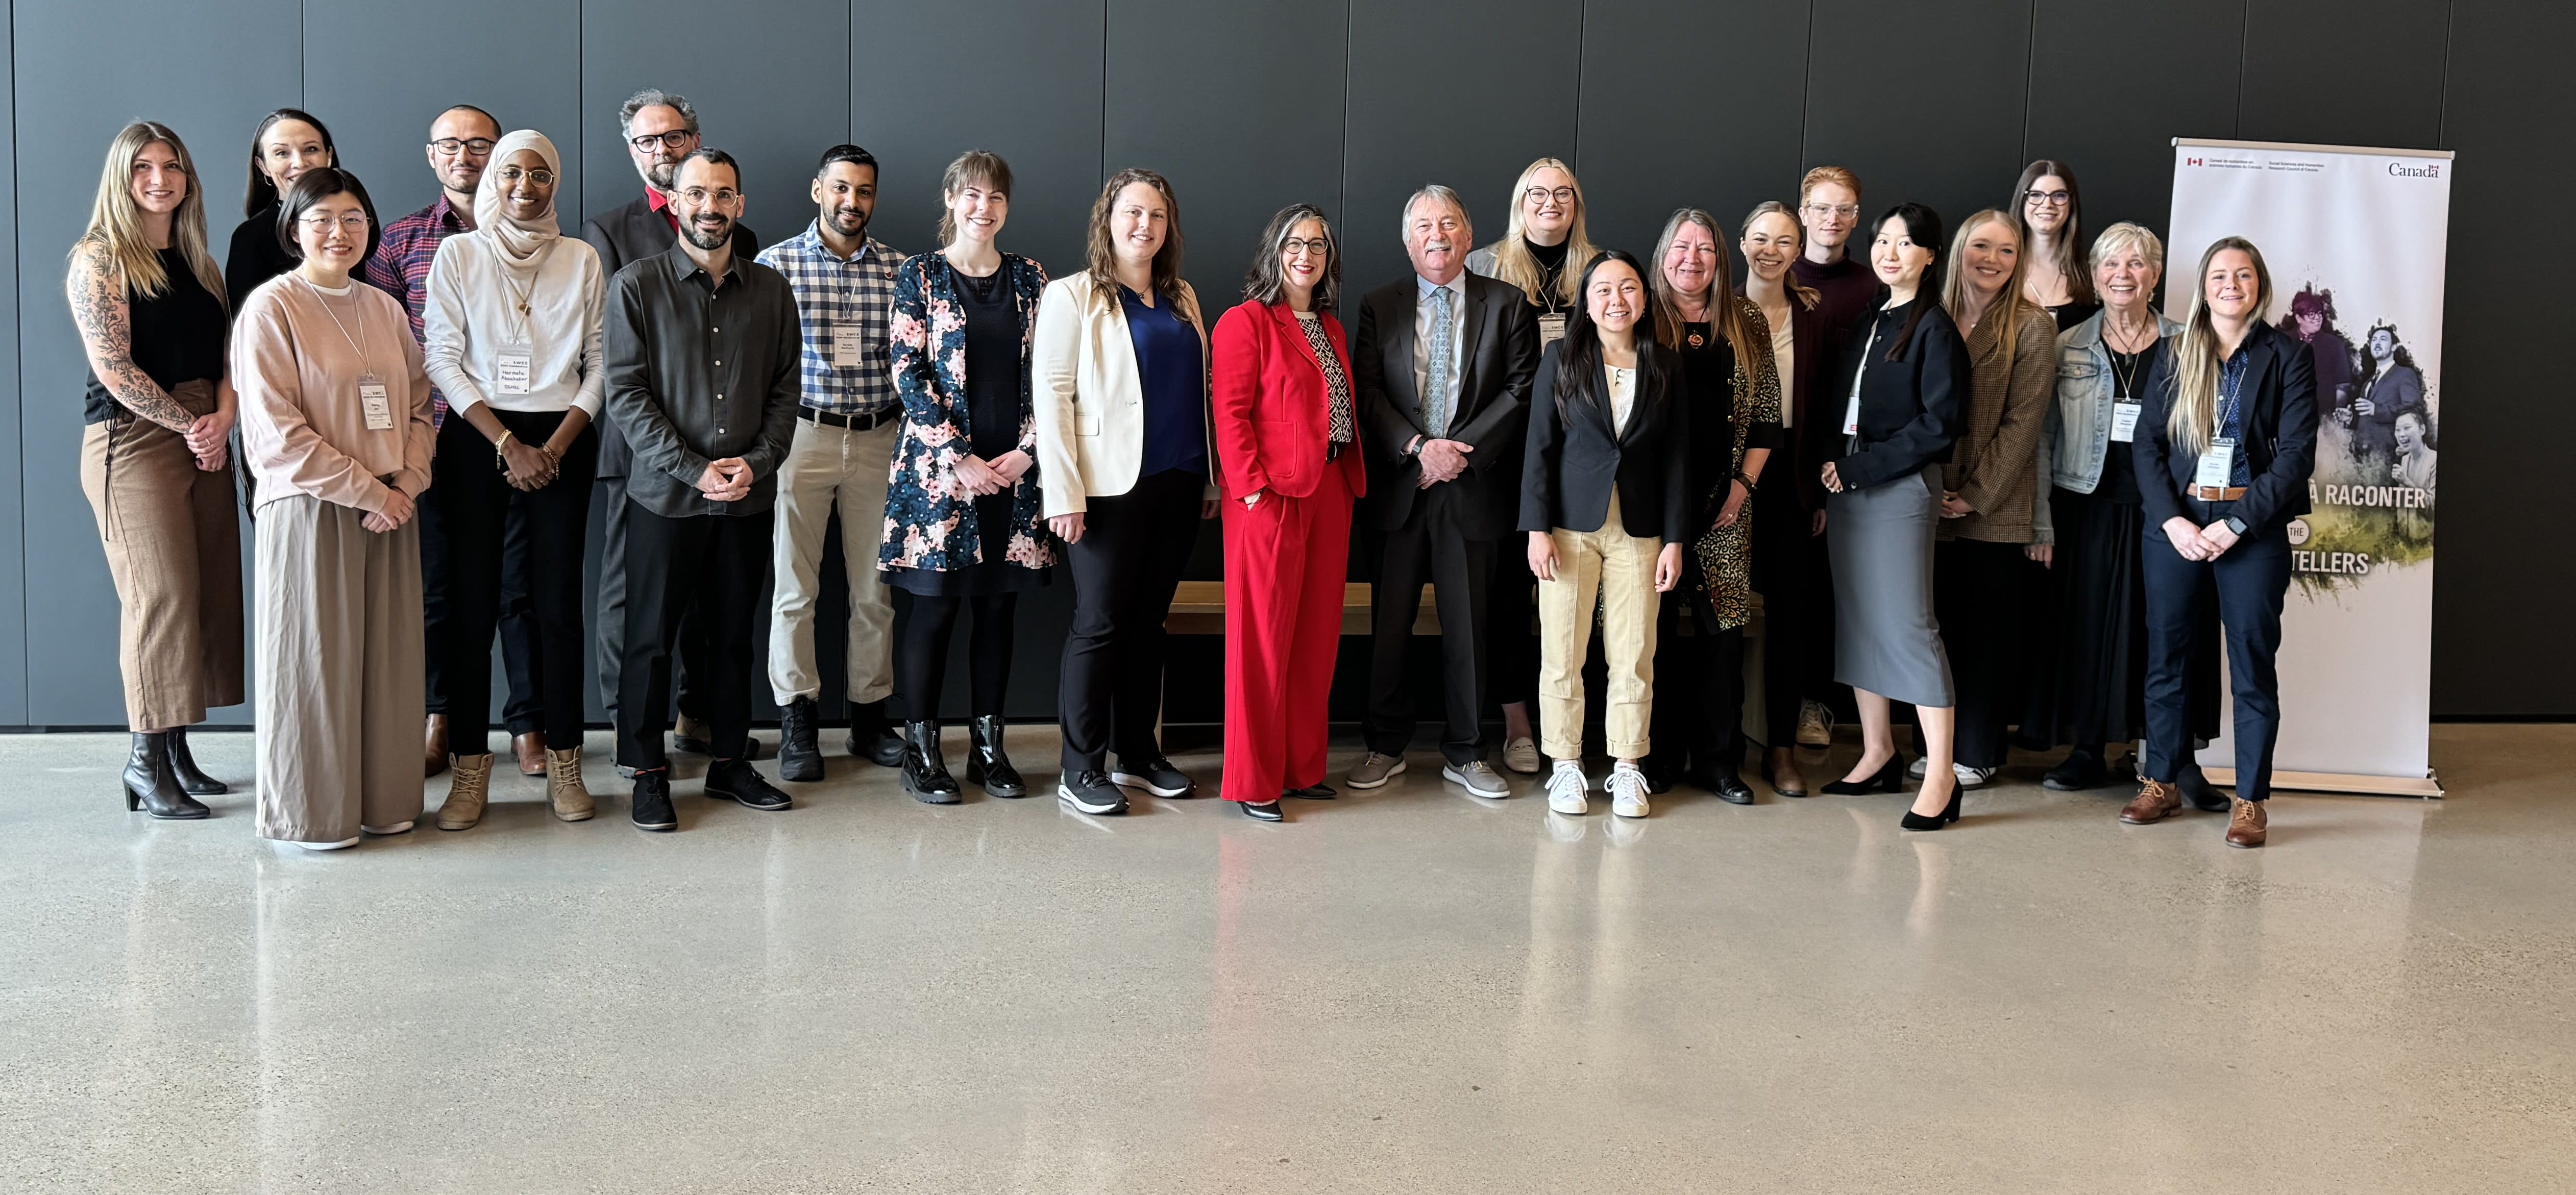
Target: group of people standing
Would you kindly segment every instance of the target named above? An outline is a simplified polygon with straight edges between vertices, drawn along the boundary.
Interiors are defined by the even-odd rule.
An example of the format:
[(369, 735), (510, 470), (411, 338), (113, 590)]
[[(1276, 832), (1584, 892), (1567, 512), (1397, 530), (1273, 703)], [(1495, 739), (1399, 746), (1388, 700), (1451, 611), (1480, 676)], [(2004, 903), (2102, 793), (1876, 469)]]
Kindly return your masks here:
[(2006, 205), (1959, 223), (1907, 202), (1862, 225), (1858, 179), (1825, 166), (1733, 227), (1694, 207), (1675, 211), (1646, 259), (1591, 243), (1573, 170), (1541, 158), (1516, 181), (1505, 235), (1479, 247), (1461, 197), (1431, 184), (1403, 205), (1408, 274), (1343, 305), (1340, 238), (1320, 208), (1292, 204), (1263, 230), (1238, 303), (1212, 321), (1184, 279), (1178, 197), (1153, 170), (1113, 174), (1092, 208), (1084, 262), (1062, 278), (999, 245), (1014, 187), (1007, 162), (974, 150), (947, 167), (937, 250), (908, 256), (871, 236), (879, 166), (854, 144), (820, 155), (808, 228), (764, 249), (745, 226), (742, 175), (679, 95), (641, 91), (618, 114), (644, 194), (562, 235), (555, 146), (466, 105), (438, 114), (424, 148), (442, 195), (386, 225), (314, 116), (281, 109), (255, 131), (247, 214), (220, 273), (209, 254), (198, 174), (174, 131), (141, 121), (117, 135), (67, 285), (92, 369), (82, 470), (118, 589), (132, 745), (126, 799), (161, 818), (206, 815), (185, 729), (244, 692), (232, 450), (236, 417), (257, 543), (259, 832), (322, 850), (411, 829), (425, 811), (412, 751), (452, 775), (437, 825), (476, 825), (492, 790), (490, 648), (502, 641), (513, 757), (565, 821), (595, 814), (581, 771), (583, 547), (592, 503), (604, 508), (595, 675), (639, 829), (675, 829), (668, 751), (706, 754), (705, 794), (767, 811), (793, 803), (751, 763), (754, 620), (767, 615), (782, 780), (822, 779), (816, 624), (825, 533), (837, 511), (849, 573), (848, 744), (929, 804), (960, 801), (937, 717), (957, 624), (969, 621), (967, 783), (1006, 799), (1031, 792), (1003, 743), (1018, 595), (1066, 570), (1076, 609), (1062, 652), (1060, 801), (1088, 815), (1197, 790), (1158, 746), (1166, 616), (1203, 519), (1223, 518), (1227, 640), (1223, 795), (1255, 819), (1284, 820), (1283, 800), (1327, 800), (1326, 715), (1354, 534), (1374, 592), (1366, 752), (1343, 782), (1370, 790), (1403, 772), (1416, 723), (1405, 672), (1426, 582), (1440, 627), (1442, 777), (1482, 800), (1513, 795), (1504, 771), (1539, 774), (1556, 814), (1588, 812), (1586, 656), (1599, 635), (1611, 811), (1634, 818), (1681, 779), (1744, 804), (1745, 626), (1764, 618), (1765, 782), (1786, 797), (1812, 791), (1792, 749), (1848, 687), (1862, 726), (1862, 758), (1821, 792), (1904, 791), (1896, 707), (1911, 706), (1922, 744), (1908, 829), (1939, 829), (2014, 743), (2071, 746), (2050, 787), (2109, 784), (2108, 745), (2144, 741), (2131, 823), (2227, 804), (2189, 762), (2215, 730), (2218, 645), (2233, 662), (2239, 771), (2228, 842), (2262, 843), (2289, 518), (2303, 512), (2318, 412), (2309, 356), (2261, 319), (2273, 296), (2257, 250), (2238, 240), (2209, 247), (2183, 325), (2154, 314), (2164, 247), (2133, 223), (2085, 240), (2072, 170), (2034, 162)]

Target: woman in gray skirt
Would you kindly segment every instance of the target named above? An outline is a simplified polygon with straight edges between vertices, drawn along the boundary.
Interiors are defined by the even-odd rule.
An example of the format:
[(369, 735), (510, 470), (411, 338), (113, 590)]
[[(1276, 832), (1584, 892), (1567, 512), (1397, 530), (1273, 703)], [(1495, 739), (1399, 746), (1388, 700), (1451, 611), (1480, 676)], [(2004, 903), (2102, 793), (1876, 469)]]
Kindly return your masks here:
[(1870, 263), (1885, 289), (1880, 306), (1851, 334), (1836, 376), (1844, 454), (1822, 465), (1837, 616), (1836, 679), (1854, 688), (1864, 732), (1864, 753), (1846, 778), (1823, 787), (1830, 795), (1902, 790), (1907, 768), (1893, 741), (1889, 702), (1903, 701), (1916, 706), (1928, 765), (1923, 786), (1901, 824), (1905, 829), (1933, 830), (1960, 817), (1951, 755), (1955, 718), (1952, 677), (1933, 615), (1933, 542), (1942, 494), (1940, 466), (1948, 460), (1970, 371), (1959, 332), (1925, 284), (1934, 278), (1943, 232), (1937, 212), (1910, 202), (1891, 209), (1876, 225)]

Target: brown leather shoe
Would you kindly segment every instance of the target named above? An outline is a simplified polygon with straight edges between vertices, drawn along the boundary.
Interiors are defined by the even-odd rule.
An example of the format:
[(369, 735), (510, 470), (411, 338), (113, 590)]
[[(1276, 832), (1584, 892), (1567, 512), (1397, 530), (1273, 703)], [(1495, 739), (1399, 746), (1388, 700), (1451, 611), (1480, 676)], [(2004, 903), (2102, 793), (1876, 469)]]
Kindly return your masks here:
[(1795, 764), (1795, 753), (1791, 748), (1784, 746), (1771, 749), (1767, 754), (1764, 769), (1766, 780), (1782, 797), (1806, 797), (1810, 791), (1806, 780)]
[(2231, 820), (2225, 838), (2227, 845), (2240, 848), (2255, 848), (2265, 845), (2267, 838), (2267, 815), (2263, 803), (2231, 798), (2232, 808)]
[(425, 765), (424, 778), (434, 777), (447, 769), (450, 761), (448, 720), (445, 714), (430, 714), (427, 718), (425, 733)]
[(2120, 812), (2119, 821), (2134, 825), (2151, 825), (2178, 813), (2182, 806), (2180, 795), (2174, 786), (2149, 779), (2142, 779), (2141, 791)]
[(547, 741), (542, 731), (532, 731), (514, 736), (513, 748), (518, 768), (524, 776), (543, 776), (548, 774), (547, 759)]

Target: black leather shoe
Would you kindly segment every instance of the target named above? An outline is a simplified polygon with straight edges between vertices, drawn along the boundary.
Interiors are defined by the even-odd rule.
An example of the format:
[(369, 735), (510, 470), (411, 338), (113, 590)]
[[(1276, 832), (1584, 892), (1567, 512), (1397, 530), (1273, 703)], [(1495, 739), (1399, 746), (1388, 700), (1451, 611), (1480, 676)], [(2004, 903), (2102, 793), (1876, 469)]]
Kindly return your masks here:
[(1337, 798), (1337, 791), (1328, 784), (1320, 782), (1310, 786), (1284, 790), (1282, 794), (1283, 798), (1305, 800), (1332, 800)]
[(1906, 761), (1901, 751), (1893, 752), (1887, 764), (1871, 777), (1857, 782), (1840, 779), (1826, 783), (1820, 790), (1827, 795), (1863, 795), (1876, 791), (1895, 793), (1903, 791), (1906, 781)]
[(850, 755), (866, 759), (881, 767), (900, 768), (906, 745), (886, 715), (886, 702), (878, 701), (854, 707), (849, 735), (845, 746)]
[(2060, 765), (2044, 774), (2042, 782), (2045, 788), (2055, 791), (2080, 791), (2100, 787), (2108, 783), (2111, 777), (2099, 754), (2088, 748), (2079, 746), (2073, 749)]
[(129, 760), (122, 773), (121, 782), (128, 812), (142, 810), (154, 818), (166, 820), (192, 820), (209, 817), (210, 810), (181, 789), (170, 767), (166, 733), (135, 733), (132, 738)]
[(1117, 767), (1110, 772), (1111, 781), (1119, 785), (1142, 788), (1156, 796), (1169, 799), (1182, 799), (1196, 796), (1194, 780), (1158, 753), (1131, 757), (1121, 753)]
[(1756, 802), (1756, 793), (1741, 777), (1736, 768), (1723, 766), (1713, 769), (1713, 773), (1707, 780), (1708, 786), (1719, 798), (1729, 803), (1740, 805), (1749, 805)]
[(186, 737), (186, 728), (180, 727), (164, 732), (165, 744), (172, 772), (182, 791), (193, 796), (222, 795), (230, 791), (226, 784), (203, 773), (193, 759)]
[(2187, 761), (2177, 770), (2177, 788), (2184, 800), (2199, 811), (2216, 813), (2231, 812), (2231, 800), (2228, 794), (2217, 789), (2210, 782), (2201, 768), (2195, 763)]
[(635, 778), (631, 796), (631, 818), (636, 829), (654, 832), (669, 832), (677, 829), (676, 813), (670, 797), (668, 769), (638, 770)]
[(712, 760), (705, 777), (704, 790), (708, 797), (733, 800), (747, 808), (762, 811), (780, 811), (792, 807), (792, 797), (769, 783), (747, 759)]
[(1284, 813), (1278, 801), (1260, 803), (1246, 802), (1238, 802), (1245, 814), (1254, 819), (1269, 822), (1284, 822)]
[(1113, 783), (1108, 775), (1097, 770), (1085, 770), (1075, 774), (1059, 777), (1058, 796), (1061, 802), (1083, 813), (1097, 815), (1121, 815), (1128, 811), (1128, 802), (1123, 792)]
[(1650, 756), (1640, 763), (1639, 770), (1645, 779), (1649, 794), (1661, 795), (1670, 791), (1674, 785), (1679, 769), (1670, 762)]
[(905, 752), (900, 762), (905, 790), (918, 801), (931, 804), (958, 804), (962, 799), (961, 790), (945, 765), (940, 742), (940, 725), (935, 721), (905, 723)]
[(1007, 756), (1005, 748), (1005, 718), (999, 715), (976, 716), (970, 723), (970, 753), (966, 769), (966, 781), (979, 784), (991, 795), (998, 798), (1024, 798), (1028, 791), (1024, 781)]
[(799, 697), (790, 701), (781, 711), (781, 736), (778, 759), (781, 780), (792, 782), (814, 782), (824, 780), (825, 774), (817, 739), (816, 720), (818, 715), (817, 704), (812, 698)]
[(1957, 822), (1961, 816), (1964, 788), (1954, 788), (1953, 794), (1942, 812), (1928, 817), (1916, 814), (1909, 808), (1900, 821), (1900, 828), (1911, 831), (1925, 831), (1941, 829), (1944, 825)]

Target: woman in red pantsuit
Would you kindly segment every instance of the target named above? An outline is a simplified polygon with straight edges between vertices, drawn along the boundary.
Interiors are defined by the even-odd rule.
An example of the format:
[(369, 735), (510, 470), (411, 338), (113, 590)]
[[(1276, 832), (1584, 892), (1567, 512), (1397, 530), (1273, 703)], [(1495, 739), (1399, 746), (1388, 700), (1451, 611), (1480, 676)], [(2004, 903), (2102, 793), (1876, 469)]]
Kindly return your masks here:
[(1337, 243), (1320, 210), (1300, 203), (1271, 219), (1245, 285), (1245, 302), (1224, 314), (1211, 337), (1213, 429), (1224, 508), (1227, 679), (1222, 796), (1258, 820), (1283, 821), (1281, 798), (1330, 799), (1335, 791), (1325, 784), (1328, 694), (1338, 650), (1352, 506), (1366, 489), (1343, 329), (1332, 314), (1340, 267)]

